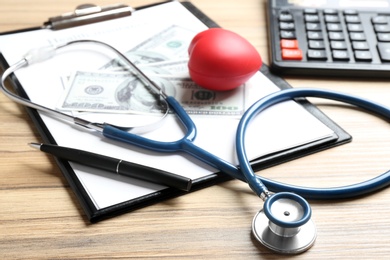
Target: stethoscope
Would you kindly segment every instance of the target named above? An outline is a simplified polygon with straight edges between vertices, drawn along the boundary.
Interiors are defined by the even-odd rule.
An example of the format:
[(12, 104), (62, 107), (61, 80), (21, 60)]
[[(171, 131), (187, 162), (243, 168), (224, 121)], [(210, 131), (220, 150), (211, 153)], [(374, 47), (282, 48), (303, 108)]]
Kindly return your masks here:
[[(250, 123), (256, 116), (267, 108), (284, 101), (304, 97), (315, 97), (329, 99), (344, 102), (365, 109), (386, 119), (390, 120), (390, 108), (359, 97), (334, 91), (315, 89), (291, 89), (283, 90), (267, 95), (256, 102), (244, 113), (237, 127), (236, 140), (236, 149), (239, 165), (238, 167), (202, 149), (194, 144), (196, 136), (196, 125), (175, 98), (164, 93), (162, 89), (145, 75), (142, 71), (116, 49), (105, 43), (93, 40), (77, 40), (54, 47), (46, 47), (31, 51), (21, 60), (4, 71), (1, 80), (1, 91), (12, 100), (25, 106), (44, 112), (50, 116), (98, 131), (105, 137), (154, 151), (169, 153), (178, 152), (184, 152), (235, 178), (248, 183), (250, 187), (264, 202), (263, 209), (258, 212), (252, 221), (252, 231), (257, 240), (270, 249), (278, 253), (293, 254), (304, 252), (312, 246), (316, 238), (316, 229), (311, 217), (312, 212), (309, 203), (304, 199), (341, 199), (364, 195), (388, 186), (390, 182), (390, 171), (369, 180), (352, 185), (333, 188), (313, 188), (297, 186), (282, 183), (261, 177), (255, 174), (246, 155), (245, 142), (245, 133)], [(109, 48), (121, 58), (148, 88), (153, 89), (168, 105), (171, 110), (175, 112), (186, 131), (182, 139), (169, 142), (155, 141), (134, 133), (135, 128), (126, 128), (105, 123), (95, 123), (34, 103), (13, 93), (6, 88), (4, 82), (9, 75), (21, 68), (52, 57), (60, 49), (78, 43), (95, 43)]]

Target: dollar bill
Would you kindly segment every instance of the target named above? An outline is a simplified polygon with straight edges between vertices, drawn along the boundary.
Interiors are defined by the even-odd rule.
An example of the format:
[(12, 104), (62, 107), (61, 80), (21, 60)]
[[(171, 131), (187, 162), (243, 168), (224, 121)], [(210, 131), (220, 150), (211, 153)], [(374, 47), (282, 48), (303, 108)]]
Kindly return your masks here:
[[(74, 75), (64, 95), (60, 101), (58, 108), (62, 110), (75, 111), (88, 111), (112, 113), (154, 113), (161, 112), (164, 108), (165, 103), (161, 102), (159, 95), (149, 88), (136, 77), (126, 72), (114, 72), (104, 71), (90, 72), (78, 71)], [(240, 115), (244, 112), (244, 88), (237, 88), (236, 90), (225, 92), (214, 92), (200, 87), (188, 77), (176, 77), (172, 75), (154, 74), (148, 74), (149, 78), (155, 82), (167, 95), (175, 97), (178, 101), (189, 114), (214, 115), (231, 115), (235, 116)]]
[(177, 75), (181, 75), (181, 77), (185, 76), (189, 77), (188, 66), (188, 59), (184, 59), (180, 60), (171, 60), (163, 62), (153, 63), (146, 65), (141, 65), (137, 67), (142, 68), (142, 70), (155, 70), (156, 74), (166, 74)]
[[(134, 76), (127, 73), (111, 73), (93, 72), (77, 71), (72, 76), (69, 84), (63, 96), (59, 101), (58, 108), (62, 110), (84, 112), (82, 111), (113, 113), (155, 113), (160, 112), (165, 109), (165, 103), (160, 101), (160, 97), (144, 86), (141, 88), (137, 87), (141, 82)], [(140, 102), (134, 101), (134, 97), (140, 96), (146, 97)]]
[[(192, 38), (195, 36), (195, 32), (176, 25), (172, 25), (164, 30), (142, 42), (130, 50), (124, 53), (125, 56), (136, 65), (143, 64), (157, 63), (174, 59), (179, 59), (188, 57), (188, 47)], [(114, 69), (118, 67), (123, 67), (123, 63), (119, 59), (115, 59), (105, 65), (100, 69)]]
[(245, 107), (244, 92), (244, 88), (238, 88), (232, 91), (220, 92), (211, 91), (203, 88), (198, 85), (189, 78), (179, 78), (166, 76), (165, 79), (172, 83), (175, 86), (176, 98), (188, 114), (209, 115), (225, 115), (238, 116), (243, 114)]
[[(148, 75), (153, 74), (163, 76), (171, 75), (177, 77), (181, 78), (185, 77), (189, 78), (190, 77), (188, 67), (188, 59), (181, 60), (173, 60), (148, 64), (140, 65), (136, 65), (143, 73), (150, 74)], [(124, 70), (123, 67), (119, 67), (108, 71), (115, 72), (123, 72), (127, 71), (131, 73), (132, 73), (132, 70)]]

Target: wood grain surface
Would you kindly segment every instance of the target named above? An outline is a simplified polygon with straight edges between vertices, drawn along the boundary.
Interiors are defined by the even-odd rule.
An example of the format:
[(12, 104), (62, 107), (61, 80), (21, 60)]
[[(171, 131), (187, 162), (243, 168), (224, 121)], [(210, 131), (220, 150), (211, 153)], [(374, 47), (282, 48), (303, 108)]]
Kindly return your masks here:
[[(0, 94), (0, 259), (282, 259), (291, 257), (276, 255), (258, 244), (251, 234), (251, 222), (254, 215), (262, 206), (261, 200), (255, 196), (245, 184), (239, 181), (231, 181), (159, 203), (142, 209), (94, 224), (89, 224), (78, 202), (66, 181), (50, 156), (32, 150), (26, 143), (41, 141), (37, 131), (23, 108)], [(388, 122), (347, 106), (333, 102), (312, 100), (326, 113), (353, 136), (354, 142), (259, 172), (259, 174), (282, 181), (301, 185), (323, 187), (345, 185), (368, 179), (389, 169), (390, 163), (390, 127)], [(313, 218), (317, 226), (318, 237), (314, 246), (307, 252), (292, 258), (297, 259), (388, 259), (390, 254), (390, 189), (385, 189), (371, 195), (356, 199), (336, 201), (310, 201), (313, 211)], [(194, 4), (223, 27), (239, 33), (250, 41), (268, 64), (268, 54), (265, 6), (265, 0), (226, 0), (222, 1), (194, 0)], [(73, 10), (77, 5), (84, 4), (84, 0), (53, 1), (47, 0), (0, 0), (0, 32), (38, 26), (49, 17)], [(360, 80), (351, 78), (344, 79), (287, 77), (288, 82), (295, 87), (310, 87), (334, 89), (356, 94), (390, 105), (390, 85), (388, 81), (373, 79)], [(131, 0), (124, 3), (134, 6), (140, 6), (154, 1)], [(94, 3), (100, 5), (115, 4), (116, 0), (101, 0)]]

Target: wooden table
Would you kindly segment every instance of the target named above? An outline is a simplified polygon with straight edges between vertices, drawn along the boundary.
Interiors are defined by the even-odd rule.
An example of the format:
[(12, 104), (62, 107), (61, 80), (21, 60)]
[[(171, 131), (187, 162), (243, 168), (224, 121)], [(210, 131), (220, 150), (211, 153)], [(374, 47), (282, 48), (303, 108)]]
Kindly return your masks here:
[[(37, 131), (23, 108), (0, 94), (0, 259), (7, 259), (174, 259), (280, 259), (284, 256), (276, 255), (258, 244), (251, 235), (251, 222), (254, 215), (263, 205), (243, 182), (231, 181), (192, 193), (94, 224), (88, 222), (74, 194), (51, 157), (33, 150), (27, 146), (28, 142), (41, 141)], [(365, 180), (386, 171), (390, 164), (390, 128), (387, 122), (358, 110), (331, 102), (316, 101), (321, 109), (352, 135), (355, 140), (351, 143), (262, 171), (262, 175), (283, 181), (308, 186), (326, 187), (344, 185)], [(388, 259), (390, 252), (390, 188), (362, 198), (337, 201), (311, 201), (313, 216), (318, 228), (318, 237), (314, 247), (296, 259)], [(264, 0), (227, 0), (223, 1), (193, 0), (194, 4), (223, 27), (239, 33), (250, 41), (268, 64), (267, 33)], [(2, 0), (0, 6), (0, 31), (14, 30), (39, 25), (49, 17), (73, 10), (75, 6), (83, 4), (84, 0), (51, 1), (47, 0), (24, 1), (18, 0)], [(287, 77), (288, 81), (295, 87), (310, 87), (334, 89), (356, 94), (390, 105), (390, 86), (386, 80), (376, 80)], [(127, 2), (134, 7), (155, 1), (132, 0)], [(98, 0), (95, 4), (104, 5), (118, 3), (114, 0)]]

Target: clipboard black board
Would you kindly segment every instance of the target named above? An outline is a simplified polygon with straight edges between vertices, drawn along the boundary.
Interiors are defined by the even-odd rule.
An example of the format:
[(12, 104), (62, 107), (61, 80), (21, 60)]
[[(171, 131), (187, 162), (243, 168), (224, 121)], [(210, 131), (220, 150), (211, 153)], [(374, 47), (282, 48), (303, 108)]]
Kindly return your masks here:
[[(164, 189), (151, 194), (101, 209), (97, 209), (70, 165), (69, 162), (56, 158), (56, 161), (62, 172), (72, 189), (75, 193), (89, 221), (93, 223), (108, 218), (162, 201), (167, 199), (186, 194), (185, 192), (170, 188)], [(272, 154), (258, 159), (252, 163), (254, 169), (259, 170), (285, 162), (346, 143), (351, 141), (352, 137), (317, 108), (304, 99), (300, 99), (299, 102), (302, 106), (335, 132), (335, 135), (331, 138), (308, 144), (292, 149)], [(27, 112), (32, 119), (40, 134), (44, 142), (55, 144), (55, 141), (49, 130), (36, 110), (27, 108)], [(204, 178), (198, 179), (194, 182), (191, 192), (231, 179), (232, 178), (220, 172), (211, 174)], [(189, 2), (182, 2), (180, 3), (201, 21), (210, 28), (219, 26), (191, 3)], [(267, 65), (262, 65), (261, 72), (265, 75), (273, 82), (282, 89), (291, 87), (288, 83), (281, 78), (271, 73)], [(10, 82), (16, 91), (22, 96), (27, 98), (27, 95), (15, 75), (11, 75)], [(2, 70), (6, 69), (9, 65), (2, 55), (0, 55), (0, 65)], [(155, 5), (149, 5), (141, 7), (135, 9), (138, 10), (151, 7)], [(0, 33), (0, 35), (15, 33), (15, 32)], [(33, 28), (24, 30), (37, 30), (41, 28)]]

